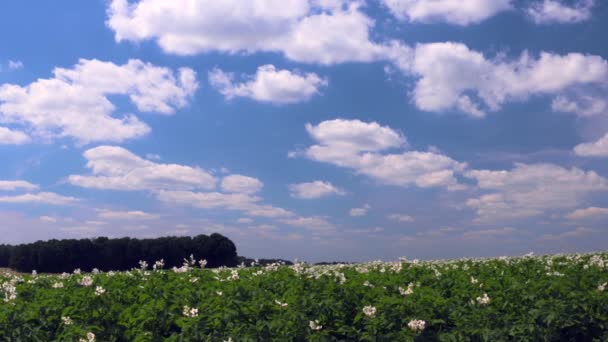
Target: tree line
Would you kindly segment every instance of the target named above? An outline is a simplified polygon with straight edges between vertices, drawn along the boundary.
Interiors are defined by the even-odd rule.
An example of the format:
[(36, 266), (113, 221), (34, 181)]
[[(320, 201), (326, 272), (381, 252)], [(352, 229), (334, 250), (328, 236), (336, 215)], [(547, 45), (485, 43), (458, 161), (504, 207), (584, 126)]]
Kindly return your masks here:
[(207, 259), (207, 267), (236, 266), (238, 259), (235, 245), (230, 239), (214, 232), (211, 236), (201, 235), (190, 237), (163, 237), (152, 239), (121, 238), (113, 239), (102, 237), (90, 239), (69, 239), (42, 241), (27, 244), (15, 245), (0, 245), (0, 267), (7, 267), (20, 272), (31, 272), (35, 270), (39, 272), (52, 273), (71, 272), (76, 269), (84, 271), (90, 271), (94, 268), (104, 271), (116, 270), (114, 271), (127, 270), (139, 266), (139, 261), (145, 261), (151, 266), (156, 261), (164, 259), (164, 268), (179, 267), (183, 264), (184, 258), (189, 258), (191, 254), (196, 260)]

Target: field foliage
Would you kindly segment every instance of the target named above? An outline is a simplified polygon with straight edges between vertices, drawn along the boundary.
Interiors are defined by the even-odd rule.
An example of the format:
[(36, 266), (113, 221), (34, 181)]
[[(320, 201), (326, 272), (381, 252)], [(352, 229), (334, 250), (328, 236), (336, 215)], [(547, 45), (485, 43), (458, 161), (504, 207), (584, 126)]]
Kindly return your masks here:
[(0, 340), (11, 341), (347, 341), (608, 341), (608, 291), (604, 291), (608, 277), (608, 254), (570, 255), (425, 262), (402, 260), (395, 262), (376, 262), (348, 265), (310, 266), (299, 262), (289, 267), (275, 264), (262, 267), (204, 269), (199, 262), (188, 260), (181, 268), (163, 269), (162, 262), (150, 267), (143, 262), (140, 268), (125, 272), (95, 272), (88, 274), (77, 272), (60, 275), (26, 275), (6, 274), (0, 278)]

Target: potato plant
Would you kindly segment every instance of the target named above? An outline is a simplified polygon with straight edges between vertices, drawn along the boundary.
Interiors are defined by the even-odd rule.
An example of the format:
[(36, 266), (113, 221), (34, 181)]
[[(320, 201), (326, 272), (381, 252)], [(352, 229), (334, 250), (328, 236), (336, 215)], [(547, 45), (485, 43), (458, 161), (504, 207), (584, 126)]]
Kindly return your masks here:
[(608, 341), (608, 271), (608, 254), (596, 253), (549, 256), (533, 256), (424, 262), (420, 261), (374, 262), (344, 265), (315, 266), (299, 263), (289, 266), (275, 264), (261, 267), (207, 269), (190, 259), (181, 268), (163, 269), (161, 261), (150, 270), (144, 262), (140, 268), (124, 272), (65, 273), (61, 275), (38, 274), (26, 275), (6, 274), (0, 277), (0, 341), (335, 341)]

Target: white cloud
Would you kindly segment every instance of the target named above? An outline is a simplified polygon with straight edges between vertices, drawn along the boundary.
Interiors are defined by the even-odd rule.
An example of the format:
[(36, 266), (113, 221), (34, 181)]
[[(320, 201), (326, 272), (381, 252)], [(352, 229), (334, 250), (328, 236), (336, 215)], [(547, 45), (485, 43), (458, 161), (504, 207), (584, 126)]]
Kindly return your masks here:
[(362, 229), (353, 229), (345, 230), (346, 233), (351, 234), (373, 234), (380, 233), (384, 232), (384, 228), (380, 227), (372, 227), (374, 228)]
[(243, 97), (250, 98), (257, 101), (278, 104), (289, 104), (303, 102), (320, 93), (320, 88), (328, 85), (327, 80), (320, 77), (314, 73), (306, 73), (294, 72), (287, 70), (278, 70), (272, 65), (263, 65), (258, 68), (256, 74), (250, 77), (248, 81), (241, 83), (234, 83), (234, 75), (231, 73), (226, 73), (221, 70), (216, 68), (209, 72), (209, 82), (215, 88), (227, 99), (231, 99), (237, 97)]
[(116, 211), (103, 209), (97, 211), (97, 216), (102, 219), (117, 220), (149, 220), (156, 219), (160, 216), (153, 214), (148, 213), (141, 211)]
[(512, 235), (518, 231), (515, 228), (505, 227), (506, 228), (490, 229), (471, 231), (467, 231), (462, 234), (463, 239), (481, 239), (485, 240), (491, 238), (502, 237)]
[(321, 122), (316, 126), (309, 123), (305, 126), (307, 131), (311, 137), (320, 143), (327, 146), (335, 146), (352, 153), (371, 151), (379, 151), (391, 148), (397, 148), (407, 146), (407, 140), (403, 135), (386, 126), (382, 126), (375, 122), (368, 123), (357, 120), (336, 119)]
[(278, 52), (294, 61), (329, 64), (351, 61), (371, 61), (380, 57), (383, 52), (383, 47), (370, 41), (369, 33), (375, 22), (360, 11), (362, 1), (276, 0), (228, 0), (224, 1), (202, 0), (195, 1), (187, 0), (166, 1), (162, 0), (141, 0), (131, 3), (126, 0), (114, 0), (109, 4), (107, 26), (114, 31), (116, 41), (134, 41), (155, 40), (165, 52), (180, 55), (191, 55), (213, 51), (229, 53)]
[(255, 178), (241, 175), (235, 175), (230, 175), (223, 178), (221, 183), (221, 187), (224, 192), (237, 193), (251, 194), (259, 192), (263, 188), (263, 183), (259, 180)]
[(194, 93), (198, 86), (195, 72), (188, 68), (182, 68), (177, 72), (137, 60), (129, 60), (125, 65), (119, 65), (109, 62), (82, 59), (71, 69), (57, 68), (53, 69), (53, 78), (37, 80), (25, 86), (6, 84), (0, 85), (0, 121), (19, 124), (36, 136), (47, 139), (70, 137), (81, 143), (104, 141), (119, 142), (145, 135), (150, 131), (149, 127), (132, 114), (124, 114), (117, 118), (115, 105), (110, 101), (109, 96), (120, 95), (127, 96), (140, 112), (155, 112), (168, 115), (187, 105), (189, 99)]
[(526, 10), (528, 14), (535, 23), (539, 24), (562, 23), (575, 23), (587, 20), (592, 16), (591, 10), (594, 5), (594, 0), (575, 0), (571, 6), (566, 5), (563, 0), (544, 0), (535, 3)]
[(33, 184), (29, 182), (21, 180), (9, 181), (4, 180), (0, 180), (0, 191), (10, 191), (19, 189), (30, 190), (34, 190), (38, 189), (38, 185)]
[(492, 191), (479, 197), (467, 200), (466, 205), (476, 211), (478, 221), (492, 221), (514, 219), (537, 216), (553, 210), (562, 210), (577, 207), (589, 195), (595, 191), (608, 191), (608, 181), (593, 171), (586, 171), (576, 168), (568, 169), (552, 164), (534, 164), (530, 165), (517, 163), (512, 170), (493, 171), (487, 170), (474, 170), (467, 173), (467, 177), (477, 180), (479, 189)]
[(372, 207), (367, 204), (360, 208), (354, 208), (350, 209), (349, 214), (350, 216), (355, 217), (361, 217), (367, 215), (368, 212), (370, 208)]
[(0, 126), (0, 145), (4, 144), (11, 145), (19, 145), (27, 143), (31, 141), (31, 138), (26, 134), (20, 131), (16, 131)]
[(79, 201), (77, 198), (59, 195), (55, 193), (47, 192), (42, 192), (38, 193), (29, 193), (20, 195), (10, 196), (0, 196), (0, 203), (11, 203), (18, 204), (35, 203), (39, 204), (62, 205), (70, 205), (75, 203)]
[(248, 224), (250, 224), (254, 222), (253, 219), (245, 217), (243, 218), (239, 218), (237, 221), (237, 223)]
[(216, 179), (203, 169), (175, 164), (165, 164), (157, 163), (144, 159), (121, 147), (113, 146), (100, 146), (84, 151), (84, 157), (88, 160), (86, 165), (91, 171), (92, 175), (70, 175), (68, 179), (69, 183), (86, 188), (107, 189), (128, 191), (141, 190), (147, 190), (151, 191), (164, 189), (173, 190), (210, 189), (215, 187)]
[(398, 222), (413, 222), (414, 220), (414, 218), (412, 216), (403, 214), (391, 214), (387, 217), (391, 220)]
[(336, 119), (322, 122), (316, 126), (307, 123), (306, 128), (310, 136), (318, 143), (309, 147), (302, 153), (309, 159), (351, 169), (357, 173), (365, 175), (385, 184), (401, 186), (409, 186), (414, 185), (425, 188), (432, 187), (446, 187), (450, 190), (458, 190), (463, 188), (454, 175), (461, 172), (466, 168), (465, 164), (457, 162), (446, 156), (437, 153), (412, 151), (395, 154), (391, 153), (380, 153), (386, 150), (408, 146), (405, 137), (388, 127), (381, 126), (375, 122), (367, 123), (356, 120)]
[(280, 222), (293, 226), (303, 228), (314, 231), (321, 232), (329, 232), (334, 230), (335, 226), (322, 217), (316, 216), (309, 217), (299, 217), (284, 219)]
[(493, 16), (503, 11), (511, 9), (511, 0), (383, 0), (384, 5), (388, 7), (392, 14), (399, 19), (415, 22), (430, 22), (439, 21), (463, 26), (480, 22)]
[(18, 70), (23, 68), (24, 66), (24, 65), (21, 61), (17, 60), (18, 61), (9, 60), (8, 64), (8, 68), (11, 70)]
[(41, 216), (40, 215), (39, 220), (45, 222), (54, 223), (58, 221), (59, 220), (55, 217), (47, 216)]
[(344, 190), (339, 189), (329, 182), (327, 182), (316, 180), (316, 181), (293, 184), (289, 185), (289, 188), (291, 197), (302, 199), (315, 199), (335, 195), (339, 195), (341, 196), (346, 194)]
[(261, 198), (242, 193), (233, 193), (227, 194), (216, 192), (169, 191), (162, 190), (157, 193), (157, 198), (163, 202), (182, 205), (187, 205), (199, 208), (208, 209), (218, 209), (242, 211), (251, 216), (267, 217), (271, 218), (292, 216), (294, 214), (284, 209), (267, 205), (260, 204)]
[(608, 100), (606, 100), (606, 96), (597, 96), (583, 95), (573, 96), (559, 95), (552, 102), (552, 110), (558, 112), (564, 112), (576, 114), (580, 116), (591, 116), (608, 112)]
[(557, 234), (546, 234), (540, 237), (540, 240), (544, 240), (548, 241), (555, 240), (578, 238), (595, 233), (599, 232), (596, 230), (584, 227), (578, 227), (573, 230)]
[(574, 150), (575, 154), (580, 156), (591, 157), (608, 157), (608, 133), (601, 138), (594, 142), (585, 143), (575, 146)]
[(578, 209), (565, 216), (569, 219), (575, 220), (579, 219), (598, 218), (608, 217), (608, 208), (592, 207), (582, 209)]
[(500, 56), (492, 60), (460, 43), (446, 42), (446, 43), (417, 44), (411, 63), (402, 62), (400, 66), (404, 72), (420, 77), (413, 91), (414, 102), (419, 109), (432, 112), (439, 112), (457, 109), (474, 117), (483, 117), (487, 111), (498, 111), (505, 102), (525, 99), (533, 95), (543, 95), (560, 94), (565, 91), (578, 87), (591, 84), (608, 84), (608, 62), (599, 56), (576, 53), (561, 55), (543, 52), (536, 58), (525, 52), (517, 60), (507, 61)]

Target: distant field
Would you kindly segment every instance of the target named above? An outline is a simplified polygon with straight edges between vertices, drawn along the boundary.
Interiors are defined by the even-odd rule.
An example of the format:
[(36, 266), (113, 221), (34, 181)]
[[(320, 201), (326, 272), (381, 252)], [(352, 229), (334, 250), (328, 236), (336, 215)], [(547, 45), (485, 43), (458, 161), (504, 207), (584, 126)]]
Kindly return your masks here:
[(423, 262), (414, 261), (380, 262), (349, 265), (309, 266), (304, 264), (228, 269), (202, 269), (191, 264), (172, 270), (135, 269), (131, 271), (90, 274), (38, 275), (0, 275), (0, 340), (7, 341), (330, 341), (586, 341), (608, 341), (608, 271), (608, 253), (595, 254)]

